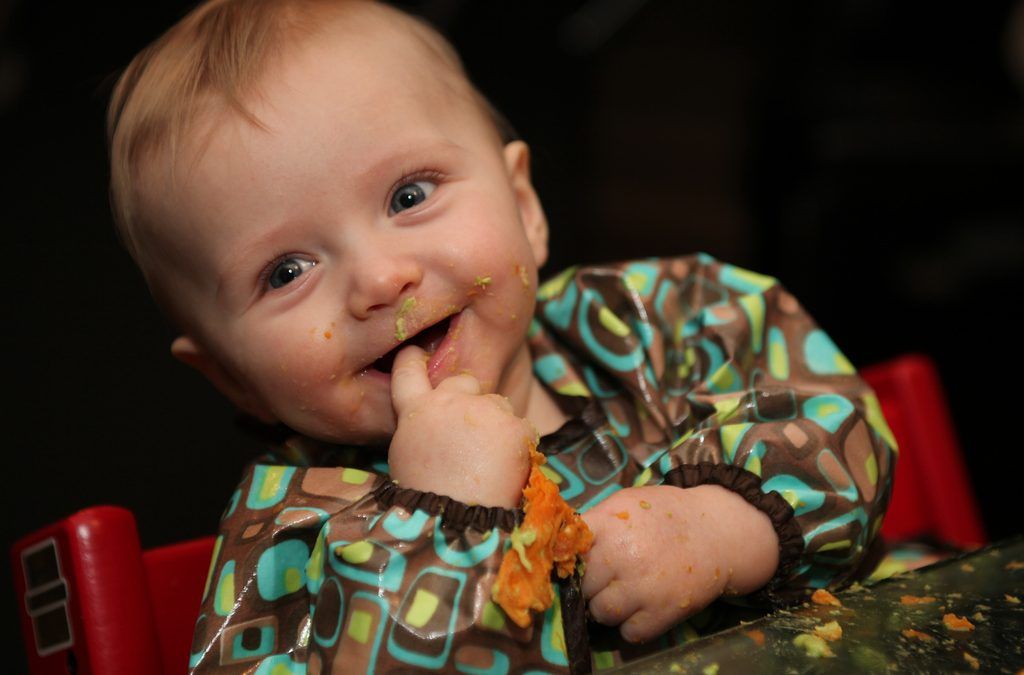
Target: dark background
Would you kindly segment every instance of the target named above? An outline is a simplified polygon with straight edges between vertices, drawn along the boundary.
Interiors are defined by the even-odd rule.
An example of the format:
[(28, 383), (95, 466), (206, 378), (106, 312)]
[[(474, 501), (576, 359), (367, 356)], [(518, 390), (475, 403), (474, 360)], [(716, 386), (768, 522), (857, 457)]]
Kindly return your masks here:
[[(435, 0), (413, 4), (451, 35), (474, 79), (534, 147), (535, 179), (554, 231), (551, 272), (566, 264), (699, 251), (782, 278), (857, 366), (911, 351), (925, 352), (937, 360), (990, 537), (1018, 532), (1022, 443), (1016, 428), (1024, 369), (1019, 352), (1024, 252), (1024, 3), (940, 3), (855, 0), (761, 2), (757, 0), (608, 0), (541, 2)], [(3, 170), (0, 216), (7, 252), (5, 340), (8, 428), (3, 543), (87, 506), (114, 502), (135, 511), (144, 547), (213, 533), (217, 517), (255, 445), (233, 428), (231, 411), (202, 380), (169, 357), (170, 333), (113, 233), (107, 202), (103, 115), (113, 78), (130, 57), (186, 11), (189, 2), (37, 2), (0, 3), (0, 154)], [(0, 580), (5, 653), (20, 655), (11, 584)]]

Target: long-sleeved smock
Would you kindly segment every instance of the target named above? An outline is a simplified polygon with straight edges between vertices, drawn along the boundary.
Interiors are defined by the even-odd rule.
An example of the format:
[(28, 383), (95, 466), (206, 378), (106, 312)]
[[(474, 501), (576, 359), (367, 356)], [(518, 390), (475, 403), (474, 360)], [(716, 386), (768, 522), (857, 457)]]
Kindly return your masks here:
[[(881, 524), (897, 450), (876, 398), (835, 345), (776, 280), (698, 255), (568, 269), (539, 287), (537, 310), (528, 337), (536, 374), (576, 416), (557, 432), (541, 439), (546, 471), (569, 504), (582, 514), (616, 491), (633, 486), (666, 484), (684, 488), (711, 483), (731, 489), (769, 516), (780, 540), (780, 567), (757, 598), (774, 604), (805, 596), (808, 589), (843, 584), (856, 572)], [(401, 672), (430, 669), (469, 673), (560, 672), (591, 661), (592, 654), (580, 652), (585, 625), (580, 612), (563, 611), (564, 597), (525, 629), (514, 625), (490, 599), (495, 576), (521, 512), (462, 504), (443, 496), (401, 488), (388, 478), (382, 456), (347, 448), (328, 448), (294, 435), (279, 443), (276, 463), (256, 463), (247, 470), (222, 519), (196, 630), (190, 665), (194, 672), (311, 673)], [(594, 652), (595, 667), (620, 658)]]

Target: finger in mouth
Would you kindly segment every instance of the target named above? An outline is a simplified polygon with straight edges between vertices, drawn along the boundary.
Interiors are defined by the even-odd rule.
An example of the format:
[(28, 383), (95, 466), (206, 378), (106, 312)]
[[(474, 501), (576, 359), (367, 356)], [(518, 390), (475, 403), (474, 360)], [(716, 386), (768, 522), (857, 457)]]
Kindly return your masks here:
[(428, 354), (432, 354), (438, 347), (447, 333), (451, 320), (450, 316), (432, 325), (414, 335), (400, 342), (392, 349), (372, 363), (372, 368), (385, 373), (390, 373), (396, 356), (403, 348), (409, 345), (415, 345), (420, 347)]

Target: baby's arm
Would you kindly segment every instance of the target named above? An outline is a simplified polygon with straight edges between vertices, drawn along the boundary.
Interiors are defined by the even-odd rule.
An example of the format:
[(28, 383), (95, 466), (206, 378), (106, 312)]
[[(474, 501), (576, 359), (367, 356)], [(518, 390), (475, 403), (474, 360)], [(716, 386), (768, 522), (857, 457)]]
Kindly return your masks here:
[(778, 564), (778, 539), (769, 518), (734, 492), (713, 484), (684, 489), (668, 485), (622, 489), (583, 515), (595, 535), (594, 546), (587, 557), (583, 586), (593, 618), (603, 624), (620, 625), (623, 638), (636, 642), (655, 637), (677, 622), (693, 614), (722, 595), (744, 595), (760, 589), (772, 577)]
[(411, 346), (402, 350), (396, 358), (392, 374), (392, 398), (397, 418), (397, 427), (389, 449), (389, 463), (392, 479), (402, 487), (444, 495), (466, 504), (515, 508), (519, 504), (530, 466), (529, 448), (536, 443), (536, 431), (528, 421), (516, 415), (507, 399), (496, 394), (481, 395), (479, 382), (470, 374), (461, 374), (446, 379), (433, 388), (427, 375), (424, 352), (419, 347)]
[[(694, 550), (683, 552), (684, 572), (693, 559), (703, 565), (727, 547), (741, 552), (751, 541), (730, 545), (713, 540), (744, 521), (771, 522), (776, 540), (774, 571), (761, 586), (739, 588), (735, 575), (753, 561), (741, 559), (728, 591), (757, 592), (757, 601), (775, 604), (804, 597), (808, 588), (845, 583), (856, 575), (876, 534), (888, 499), (894, 444), (875, 398), (847, 361), (793, 297), (772, 280), (700, 255), (581, 271), (545, 289), (539, 315), (553, 317), (550, 329), (566, 342), (594, 356), (605, 368), (584, 372), (600, 391), (633, 394), (628, 406), (599, 391), (610, 420), (609, 433), (623, 436), (634, 458), (644, 458), (640, 475), (621, 475), (623, 486), (657, 482), (688, 495), (709, 486), (723, 486), (751, 514), (713, 532), (684, 532)], [(680, 568), (658, 569), (678, 554), (648, 544), (658, 538), (667, 541), (670, 533), (656, 530), (651, 539), (637, 536), (636, 552), (616, 538), (637, 524), (639, 508), (631, 508), (628, 522), (614, 517), (627, 510), (611, 502), (583, 515), (596, 535), (587, 589), (595, 612), (611, 623), (628, 620), (624, 604), (621, 618), (607, 615), (616, 605), (600, 598), (605, 587), (638, 558), (656, 561), (643, 568), (676, 575)], [(581, 316), (584, 297), (592, 340), (576, 333), (582, 328), (571, 321), (565, 329), (553, 319), (563, 316)], [(609, 572), (602, 576), (592, 568), (604, 563), (601, 552), (608, 551)], [(628, 487), (609, 499), (628, 502), (634, 491)], [(597, 496), (588, 490), (573, 500), (586, 505)], [(683, 591), (699, 591), (697, 582), (683, 581)], [(626, 637), (643, 636), (627, 624)], [(608, 458), (613, 466), (619, 461), (613, 447)], [(720, 579), (731, 564), (719, 562)], [(618, 318), (617, 322), (593, 320), (601, 316)], [(643, 579), (639, 568), (629, 575)], [(698, 596), (689, 599), (696, 609)]]

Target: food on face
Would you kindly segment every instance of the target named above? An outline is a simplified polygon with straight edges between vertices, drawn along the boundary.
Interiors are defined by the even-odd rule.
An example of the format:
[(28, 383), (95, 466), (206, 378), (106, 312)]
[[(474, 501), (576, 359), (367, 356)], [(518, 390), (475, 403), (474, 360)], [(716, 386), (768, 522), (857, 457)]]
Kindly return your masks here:
[(467, 297), (474, 297), (485, 291), (493, 282), (492, 276), (483, 275), (479, 275), (475, 277), (473, 285), (467, 292)]
[(517, 264), (514, 267), (515, 272), (518, 276), (524, 289), (530, 289), (530, 280), (527, 268), (521, 265)]
[(406, 324), (407, 317), (417, 305), (417, 300), (413, 295), (405, 299), (400, 306), (396, 315), (394, 336), (397, 341), (402, 342), (408, 338), (408, 334)]
[(547, 459), (540, 453), (531, 448), (531, 470), (527, 484), (523, 491), (524, 503), (524, 517), (522, 523), (512, 531), (510, 548), (504, 555), (495, 584), (492, 589), (492, 598), (519, 627), (528, 627), (531, 622), (530, 610), (544, 611), (553, 604), (554, 596), (551, 580), (551, 570), (555, 570), (559, 578), (567, 578), (573, 573), (579, 556), (590, 550), (594, 536), (583, 520), (562, 498), (557, 487), (540, 469)]
[[(390, 373), (392, 369), (394, 360), (399, 352), (410, 344), (418, 346), (428, 354), (433, 354), (441, 345), (454, 321), (452, 316), (448, 315), (431, 325), (426, 326), (413, 335), (409, 334), (409, 315), (418, 303), (414, 298), (408, 298), (403, 304), (396, 315), (395, 332), (394, 338), (400, 339), (400, 343), (379, 358), (372, 364), (373, 368), (381, 372)], [(453, 308), (448, 307), (445, 311), (451, 313)]]

